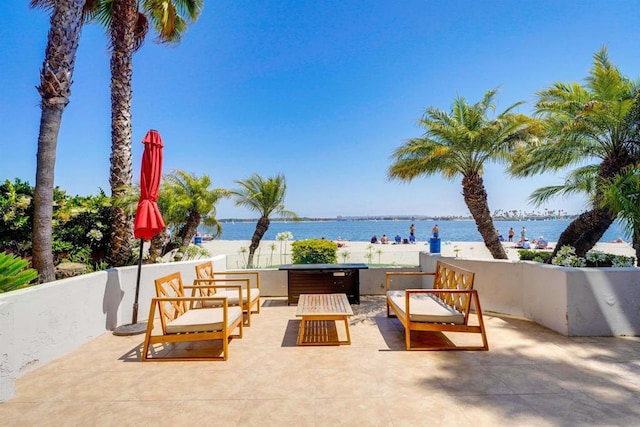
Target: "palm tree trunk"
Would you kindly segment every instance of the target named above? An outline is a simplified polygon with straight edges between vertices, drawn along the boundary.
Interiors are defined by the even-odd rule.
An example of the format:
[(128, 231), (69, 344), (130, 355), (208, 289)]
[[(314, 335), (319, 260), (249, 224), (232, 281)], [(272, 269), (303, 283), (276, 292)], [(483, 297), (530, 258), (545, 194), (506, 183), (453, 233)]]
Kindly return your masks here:
[(161, 256), (162, 247), (164, 246), (166, 238), (166, 231), (165, 233), (166, 228), (163, 228), (160, 232), (151, 239), (148, 252), (149, 254), (148, 263), (156, 263)]
[(251, 242), (249, 249), (248, 261), (247, 265), (248, 269), (253, 267), (253, 260), (255, 252), (259, 246), (261, 240), (268, 229), (270, 224), (270, 220), (267, 216), (262, 216), (258, 221), (256, 228), (252, 237)]
[(615, 215), (607, 208), (597, 208), (583, 213), (571, 222), (561, 234), (551, 258), (555, 257), (559, 249), (563, 246), (571, 246), (575, 248), (576, 255), (583, 258), (589, 250), (592, 249), (608, 229), (615, 219)]
[(193, 238), (196, 235), (198, 226), (200, 225), (201, 219), (201, 215), (195, 211), (191, 211), (184, 226), (181, 229), (178, 235), (181, 238), (179, 250), (182, 254), (186, 253), (187, 249)]
[(70, 0), (56, 3), (51, 17), (44, 63), (40, 74), (41, 84), (37, 89), (42, 99), (41, 104), (42, 111), (38, 141), (36, 181), (34, 196), (34, 212), (32, 241), (33, 249), (33, 266), (39, 273), (39, 283), (55, 281), (54, 265), (52, 250), (52, 226), (54, 178), (57, 142), (63, 111), (69, 100), (76, 55), (82, 26), (82, 12), (85, 0)]
[(486, 247), (488, 248), (494, 259), (508, 259), (505, 251), (496, 233), (496, 229), (491, 216), (488, 204), (486, 191), (484, 187), (483, 180), (480, 175), (474, 174), (463, 178), (462, 184), (463, 188), (463, 196), (466, 204), (476, 223), (479, 232), (483, 238)]
[[(111, 98), (112, 116), (111, 120), (112, 132), (112, 146), (110, 172), (110, 183), (113, 201), (125, 196), (127, 189), (132, 184), (132, 160), (131, 147), (132, 127), (131, 110), (132, 92), (131, 88), (133, 67), (134, 39), (134, 29), (137, 16), (137, 11), (133, 0), (114, 0), (111, 30), (112, 53), (111, 60)], [(112, 231), (111, 238), (110, 252), (108, 258), (112, 266), (121, 266), (126, 264), (131, 256), (131, 219), (122, 207), (114, 206), (112, 210), (111, 227)]]

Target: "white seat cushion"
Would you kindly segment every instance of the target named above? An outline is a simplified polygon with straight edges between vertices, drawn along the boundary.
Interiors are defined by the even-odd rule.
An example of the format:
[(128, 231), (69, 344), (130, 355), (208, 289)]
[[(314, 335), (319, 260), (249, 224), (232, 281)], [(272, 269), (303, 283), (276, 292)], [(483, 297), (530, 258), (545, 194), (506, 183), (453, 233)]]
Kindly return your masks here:
[[(221, 331), (223, 328), (223, 308), (204, 308), (202, 309), (192, 309), (167, 324), (166, 329), (167, 333), (205, 332), (212, 331)], [(228, 307), (227, 315), (228, 327), (242, 318), (242, 310), (237, 306), (235, 307)]]
[[(444, 323), (457, 324), (464, 324), (464, 315), (450, 306), (446, 304), (435, 295), (426, 293), (419, 293), (415, 294), (411, 294), (409, 305), (410, 309), (409, 318), (412, 322)], [(387, 297), (390, 303), (400, 312), (406, 317), (405, 308), (405, 291), (387, 291)]]
[[(229, 305), (238, 305), (238, 293), (237, 289), (217, 289), (216, 293), (211, 295), (217, 297), (227, 297)], [(255, 302), (260, 295), (260, 290), (257, 288), (251, 288), (251, 302)], [(242, 292), (243, 303), (247, 304), (248, 298), (248, 294), (247, 289), (242, 288), (241, 292)], [(221, 303), (217, 301), (206, 301), (205, 306), (209, 307), (211, 306), (220, 305)]]

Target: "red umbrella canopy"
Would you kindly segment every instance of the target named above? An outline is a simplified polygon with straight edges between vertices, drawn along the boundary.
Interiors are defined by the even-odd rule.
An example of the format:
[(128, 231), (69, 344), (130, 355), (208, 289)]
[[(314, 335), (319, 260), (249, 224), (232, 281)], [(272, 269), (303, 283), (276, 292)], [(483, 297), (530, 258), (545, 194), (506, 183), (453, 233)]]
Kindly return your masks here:
[(143, 139), (142, 142), (145, 146), (142, 158), (142, 162), (140, 184), (140, 197), (136, 212), (134, 223), (134, 237), (149, 240), (161, 231), (165, 226), (164, 222), (158, 208), (157, 203), (162, 172), (162, 150), (163, 144), (160, 134), (154, 130), (150, 130)]

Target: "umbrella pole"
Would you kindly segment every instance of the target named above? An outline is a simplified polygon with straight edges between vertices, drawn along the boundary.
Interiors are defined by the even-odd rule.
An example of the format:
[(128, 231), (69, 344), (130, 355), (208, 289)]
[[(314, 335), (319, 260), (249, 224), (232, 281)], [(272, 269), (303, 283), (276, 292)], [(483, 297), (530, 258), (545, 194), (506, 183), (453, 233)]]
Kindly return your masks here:
[(140, 243), (140, 248), (138, 264), (138, 268), (136, 286), (135, 298), (133, 307), (132, 324), (136, 324), (138, 315), (138, 301), (140, 284), (141, 272), (143, 256), (143, 250), (144, 240), (145, 239), (141, 238)]
[(127, 336), (145, 333), (147, 326), (145, 322), (138, 324), (137, 322), (138, 306), (138, 302), (140, 283), (142, 263), (144, 239), (142, 237), (140, 244), (140, 250), (138, 264), (138, 269), (136, 287), (135, 298), (133, 308), (132, 323), (127, 325), (120, 326), (114, 329), (113, 334), (119, 336)]

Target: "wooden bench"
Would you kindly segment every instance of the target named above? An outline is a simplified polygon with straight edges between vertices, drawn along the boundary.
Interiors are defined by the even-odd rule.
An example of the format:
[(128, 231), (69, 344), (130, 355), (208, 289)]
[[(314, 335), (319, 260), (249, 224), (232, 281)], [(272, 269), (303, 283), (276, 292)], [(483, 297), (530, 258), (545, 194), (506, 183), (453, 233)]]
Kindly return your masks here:
[[(405, 344), (407, 350), (489, 350), (477, 291), (473, 289), (474, 273), (437, 260), (436, 272), (386, 272), (387, 317), (391, 316), (391, 310), (405, 328)], [(411, 344), (411, 331), (461, 332), (466, 333), (477, 333), (481, 335), (482, 345), (478, 346), (463, 345), (457, 346), (449, 342), (423, 346)], [(434, 276), (434, 284), (432, 289), (417, 289), (395, 290), (391, 289), (391, 278), (402, 276)], [(472, 303), (475, 310), (478, 325), (470, 325), (469, 321)]]

